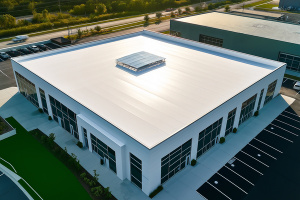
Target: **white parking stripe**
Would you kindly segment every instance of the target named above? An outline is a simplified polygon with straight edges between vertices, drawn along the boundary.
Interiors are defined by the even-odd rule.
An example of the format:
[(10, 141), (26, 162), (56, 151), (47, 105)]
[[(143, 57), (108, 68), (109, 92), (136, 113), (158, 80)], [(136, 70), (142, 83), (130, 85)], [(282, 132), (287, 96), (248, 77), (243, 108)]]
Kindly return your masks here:
[(241, 150), (241, 152), (254, 159), (267, 167), (270, 167), (268, 165), (255, 158), (247, 153)]
[(221, 174), (217, 172), (218, 176), (219, 175), (229, 182), (235, 186), (239, 189), (246, 194), (249, 194), (235, 184), (222, 175)]
[(281, 138), (286, 140), (292, 143), (294, 142), (284, 137), (274, 133), (266, 129), (263, 129), (266, 131)]
[(205, 200), (209, 200), (208, 199), (204, 197), (201, 193), (197, 191), (199, 195), (200, 193), (201, 197), (205, 199)]
[(283, 83), (287, 81), (289, 79), (285, 78), (282, 80), (284, 80)]
[(296, 97), (300, 92), (300, 91), (294, 96)]
[(0, 72), (4, 75), (9, 78), (4, 72), (0, 70)]
[(233, 158), (235, 158), (239, 161), (241, 162), (255, 171), (260, 174), (263, 175), (263, 174), (254, 168), (244, 162), (239, 159), (235, 157)]
[(249, 183), (254, 186), (254, 184), (239, 174), (225, 165), (224, 165), (226, 168), (230, 170), (237, 175)]
[(281, 121), (277, 119), (275, 119), (275, 120), (287, 125), (288, 125), (296, 129), (300, 130), (300, 129), (289, 124)]
[(226, 197), (231, 200), (231, 198), (230, 198), (218, 189), (210, 183), (208, 182), (206, 182), (210, 185), (222, 194)]
[(256, 138), (254, 138), (254, 139), (267, 146), (279, 152), (280, 153), (284, 153), (279, 150), (261, 141)]
[(3, 172), (0, 176), (0, 177), (5, 174)]
[(279, 128), (283, 130), (296, 136), (300, 136), (296, 134), (281, 127), (273, 124), (271, 122), (271, 126), (272, 125)]
[(276, 158), (265, 152), (251, 144), (247, 144), (258, 150), (272, 158), (276, 160), (278, 160)]
[(280, 115), (295, 121), (299, 123), (300, 123), (300, 121), (294, 119), (282, 114), (280, 114)]
[(299, 116), (296, 114), (286, 111), (283, 112), (285, 112), (296, 116), (300, 118), (300, 116)]

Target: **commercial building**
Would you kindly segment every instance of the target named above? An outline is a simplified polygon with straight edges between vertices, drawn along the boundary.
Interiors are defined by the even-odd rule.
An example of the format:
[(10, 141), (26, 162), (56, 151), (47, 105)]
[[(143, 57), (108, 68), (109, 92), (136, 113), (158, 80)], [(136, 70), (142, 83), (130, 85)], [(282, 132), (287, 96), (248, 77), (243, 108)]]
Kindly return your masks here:
[(286, 9), (298, 9), (299, 11), (300, 7), (300, 1), (298, 0), (280, 0), (279, 4), (279, 8)]
[(146, 31), (142, 31), (126, 35), (45, 52), (12, 59), (12, 64), (20, 93), (36, 106), (41, 108), (61, 126), (87, 147), (93, 153), (99, 156), (99, 166), (102, 158), (105, 166), (113, 171), (121, 180), (128, 179), (148, 195), (158, 186), (164, 183), (188, 165), (192, 159), (197, 159), (218, 142), (219, 138), (229, 134), (233, 128), (237, 127), (252, 116), (254, 112), (260, 109), (277, 95), (280, 89), (286, 65), (280, 62), (270, 60), (163, 34)]
[(209, 13), (171, 20), (170, 28), (171, 34), (188, 39), (237, 51), (262, 57), (287, 63), (287, 69), (300, 72), (300, 36), (299, 25), (286, 23), (278, 21), (274, 21), (254, 18), (231, 14), (215, 12)]

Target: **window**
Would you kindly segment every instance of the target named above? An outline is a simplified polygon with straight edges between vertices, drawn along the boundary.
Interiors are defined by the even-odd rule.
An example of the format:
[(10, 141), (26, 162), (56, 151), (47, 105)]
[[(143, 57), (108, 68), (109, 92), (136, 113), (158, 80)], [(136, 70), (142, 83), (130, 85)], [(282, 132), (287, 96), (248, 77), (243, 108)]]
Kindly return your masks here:
[(273, 97), (277, 82), (277, 80), (275, 80), (275, 81), (271, 83), (268, 87), (267, 93), (265, 98), (264, 105), (268, 103)]
[(199, 42), (216, 46), (221, 47), (223, 46), (223, 39), (213, 37), (205, 35), (200, 34), (199, 38)]
[[(50, 95), (49, 96), (50, 102), (54, 120), (59, 123), (61, 123), (61, 126), (70, 133), (73, 134), (75, 138), (79, 139), (78, 129), (77, 125), (76, 114), (60, 102)], [(60, 117), (60, 122), (58, 121), (59, 119)], [(71, 116), (70, 114), (71, 112)]]
[(116, 160), (115, 151), (109, 147), (109, 146), (104, 143), (99, 139), (94, 136), (95, 135), (91, 134), (91, 140), (92, 148), (93, 152), (95, 152), (99, 155), (104, 159), (107, 159), (109, 163), (109, 168), (116, 173)]
[(186, 164), (186, 160), (189, 155), (190, 158), (191, 148), (191, 142), (192, 140), (191, 139), (185, 143), (177, 148), (167, 155), (161, 159), (161, 184), (162, 184), (172, 177), (174, 175), (184, 168), (185, 168)]
[(130, 152), (130, 161), (131, 177), (131, 182), (132, 182), (140, 188), (142, 189), (142, 161), (138, 158), (132, 154)]
[(279, 52), (278, 59), (278, 61), (282, 62), (287, 63), (287, 64), (286, 68), (290, 70), (298, 71), (299, 73), (300, 69), (300, 56), (293, 55), (281, 52)]
[(265, 89), (262, 89), (260, 95), (258, 104), (257, 108), (257, 112), (260, 108), (261, 102), (263, 96), (264, 90)]
[(253, 112), (254, 108), (257, 95), (256, 94), (250, 98), (244, 102), (243, 101), (241, 112), (240, 114), (239, 125), (241, 124), (248, 119), (253, 116)]
[(88, 141), (87, 130), (86, 129), (82, 127), (83, 133), (84, 133), (85, 145), (88, 149), (89, 148)]
[(236, 108), (234, 109), (228, 113), (227, 123), (226, 126), (225, 136), (226, 136), (233, 131), (233, 127), (236, 113)]
[(199, 157), (208, 150), (215, 145), (215, 141), (216, 137), (220, 134), (222, 123), (223, 118), (221, 118), (215, 122), (199, 133), (198, 143), (197, 152), (197, 158)]
[(48, 110), (47, 103), (44, 90), (43, 91), (40, 87), (39, 90), (42, 103), (43, 109), (44, 112), (48, 114)]
[(34, 105), (37, 107), (39, 107), (39, 105), (36, 91), (35, 84), (34, 84), (24, 77), (17, 72), (15, 72), (20, 93)]

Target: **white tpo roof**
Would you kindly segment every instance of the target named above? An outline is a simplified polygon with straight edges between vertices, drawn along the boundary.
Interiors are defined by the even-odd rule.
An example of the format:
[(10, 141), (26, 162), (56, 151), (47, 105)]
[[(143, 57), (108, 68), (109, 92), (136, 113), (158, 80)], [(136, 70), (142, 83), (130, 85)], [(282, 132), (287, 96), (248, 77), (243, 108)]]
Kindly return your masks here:
[[(135, 33), (113, 38), (31, 55), (15, 58), (14, 60), (112, 124), (145, 146), (150, 149), (162, 142), (242, 91), (284, 64), (281, 63), (224, 49), (148, 31), (142, 31)], [(141, 51), (145, 51), (167, 59), (165, 63), (139, 73), (133, 73), (125, 68), (116, 66), (116, 59)]]

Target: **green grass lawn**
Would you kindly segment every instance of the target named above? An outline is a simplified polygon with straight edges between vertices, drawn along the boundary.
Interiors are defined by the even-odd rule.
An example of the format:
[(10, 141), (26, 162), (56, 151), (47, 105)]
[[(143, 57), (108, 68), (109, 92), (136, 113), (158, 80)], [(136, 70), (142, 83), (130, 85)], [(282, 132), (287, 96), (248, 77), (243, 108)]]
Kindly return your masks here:
[(300, 81), (300, 77), (294, 76), (287, 74), (285, 74), (284, 77), (292, 79), (299, 81)]
[(21, 179), (18, 181), (23, 188), (29, 193), (31, 197), (35, 200), (41, 199), (28, 185), (23, 179)]
[(17, 171), (19, 176), (25, 179), (38, 193), (44, 200), (77, 199), (81, 200), (92, 199), (69, 169), (62, 163), (43, 146), (19, 124), (14, 118), (11, 117), (6, 119), (15, 129), (16, 127), (17, 134), (0, 142), (0, 157), (11, 163)]
[(264, 4), (256, 7), (257, 8), (261, 8), (272, 9), (274, 7), (278, 7), (278, 5), (274, 4)]
[(247, 8), (259, 5), (260, 4), (269, 2), (272, 0), (264, 0), (260, 1), (250, 4), (244, 6), (244, 8)]

